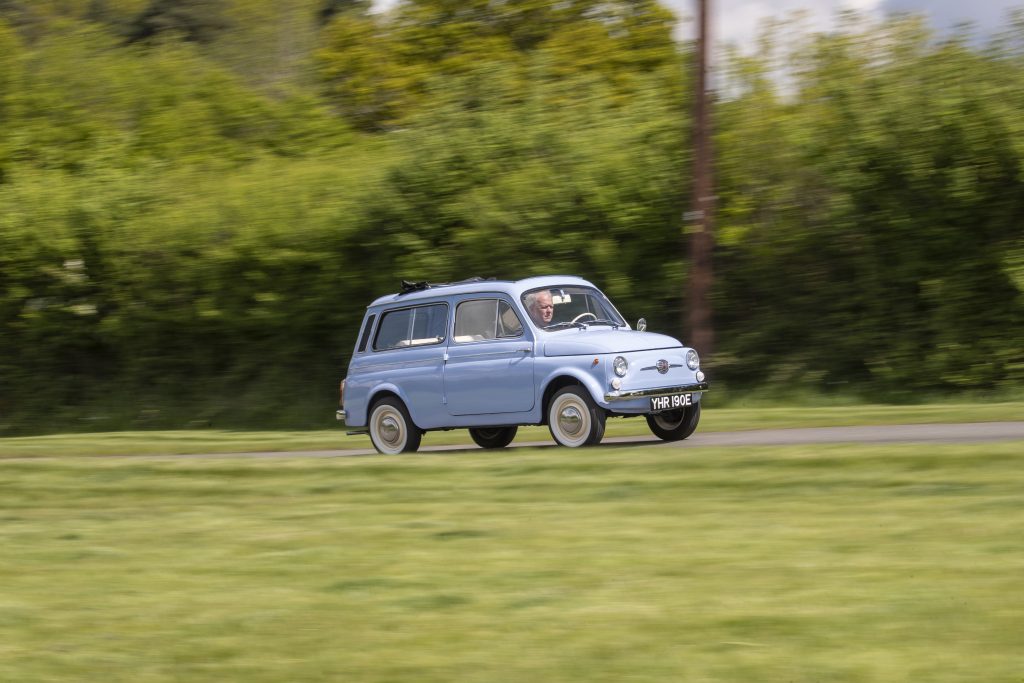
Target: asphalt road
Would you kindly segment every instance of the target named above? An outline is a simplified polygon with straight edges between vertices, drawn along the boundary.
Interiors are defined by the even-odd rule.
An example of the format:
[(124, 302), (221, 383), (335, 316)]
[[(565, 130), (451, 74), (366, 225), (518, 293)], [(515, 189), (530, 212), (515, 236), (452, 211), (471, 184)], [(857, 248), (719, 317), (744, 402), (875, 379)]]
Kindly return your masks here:
[[(644, 444), (664, 448), (694, 448), (714, 446), (767, 446), (836, 443), (878, 444), (883, 443), (972, 443), (1015, 440), (1024, 440), (1024, 421), (1005, 422), (871, 426), (752, 430), (748, 431), (697, 433), (682, 442), (664, 442), (652, 436), (606, 438), (599, 447)], [(336, 457), (370, 455), (376, 452), (371, 448), (359, 449), (287, 452), (272, 452), (237, 454), (252, 457)], [(421, 453), (450, 453), (476, 451), (477, 447), (462, 445), (421, 447)], [(555, 447), (554, 441), (533, 441), (529, 442), (513, 442), (509, 449), (527, 447)], [(206, 457), (225, 457), (224, 453)]]

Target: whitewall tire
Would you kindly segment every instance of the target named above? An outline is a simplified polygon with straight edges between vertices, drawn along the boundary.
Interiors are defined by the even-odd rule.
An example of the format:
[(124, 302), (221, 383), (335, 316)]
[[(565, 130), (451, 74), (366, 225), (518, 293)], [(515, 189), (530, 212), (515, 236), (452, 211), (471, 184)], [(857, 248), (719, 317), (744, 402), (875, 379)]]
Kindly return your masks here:
[(594, 401), (587, 390), (580, 386), (568, 386), (556, 392), (549, 404), (547, 412), (548, 426), (554, 440), (561, 445), (569, 447), (576, 447), (594, 445), (600, 442), (604, 435), (606, 414)]
[(377, 401), (371, 410), (368, 424), (370, 437), (375, 449), (381, 454), (396, 454), (406, 452), (415, 452), (419, 447), (421, 440), (422, 432), (411, 420), (403, 403), (397, 398), (389, 397)]

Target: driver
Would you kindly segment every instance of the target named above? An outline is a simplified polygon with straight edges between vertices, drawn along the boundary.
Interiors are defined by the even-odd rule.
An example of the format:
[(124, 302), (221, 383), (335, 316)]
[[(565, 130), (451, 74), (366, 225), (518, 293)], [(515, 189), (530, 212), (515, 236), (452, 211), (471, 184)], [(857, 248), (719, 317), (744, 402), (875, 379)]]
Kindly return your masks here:
[(525, 298), (526, 307), (535, 324), (539, 327), (544, 327), (550, 324), (553, 317), (554, 307), (551, 294), (546, 290), (540, 291), (528, 294)]

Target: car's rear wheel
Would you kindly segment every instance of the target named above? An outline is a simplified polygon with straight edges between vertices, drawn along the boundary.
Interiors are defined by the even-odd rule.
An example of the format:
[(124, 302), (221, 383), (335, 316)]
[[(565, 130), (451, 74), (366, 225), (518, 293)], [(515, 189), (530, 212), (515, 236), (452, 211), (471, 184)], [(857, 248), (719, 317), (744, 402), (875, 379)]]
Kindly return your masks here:
[(514, 438), (517, 432), (517, 426), (509, 427), (481, 428), (470, 428), (469, 433), (474, 442), (482, 448), (489, 449), (503, 448), (509, 445)]
[(651, 431), (658, 437), (667, 441), (674, 441), (686, 439), (695, 431), (700, 419), (700, 403), (695, 403), (694, 405), (676, 410), (647, 414), (646, 418)]
[(563, 446), (576, 447), (594, 445), (600, 442), (604, 435), (606, 415), (605, 411), (596, 405), (586, 388), (578, 386), (568, 386), (556, 392), (549, 403), (547, 415), (549, 429), (555, 441)]
[(396, 454), (406, 452), (415, 452), (419, 447), (423, 433), (412, 421), (402, 401), (393, 397), (387, 397), (376, 402), (370, 412), (369, 425), (369, 433), (375, 449), (381, 454)]

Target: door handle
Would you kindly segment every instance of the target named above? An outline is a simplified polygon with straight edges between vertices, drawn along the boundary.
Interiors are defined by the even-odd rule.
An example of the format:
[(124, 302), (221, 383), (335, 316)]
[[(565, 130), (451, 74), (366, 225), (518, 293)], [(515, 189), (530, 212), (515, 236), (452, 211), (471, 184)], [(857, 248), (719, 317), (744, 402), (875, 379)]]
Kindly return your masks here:
[(526, 347), (518, 349), (519, 352), (525, 353), (529, 353), (532, 351), (532, 347)]

